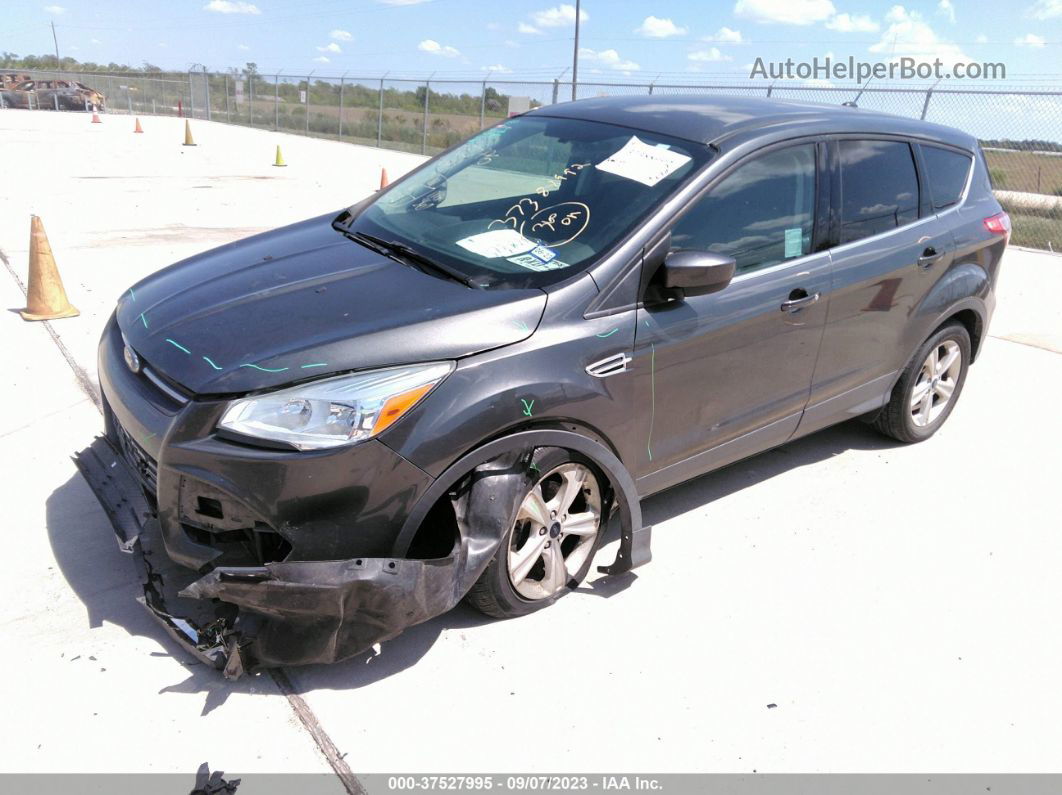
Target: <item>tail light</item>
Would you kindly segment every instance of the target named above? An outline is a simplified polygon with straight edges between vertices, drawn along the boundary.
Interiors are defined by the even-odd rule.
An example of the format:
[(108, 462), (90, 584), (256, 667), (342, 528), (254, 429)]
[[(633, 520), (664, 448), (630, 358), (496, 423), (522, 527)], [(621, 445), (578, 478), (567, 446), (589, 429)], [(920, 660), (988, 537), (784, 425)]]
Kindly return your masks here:
[(1000, 213), (984, 218), (983, 223), (987, 231), (992, 234), (1009, 237), (1011, 229), (1011, 222), (1009, 216), (1005, 211)]

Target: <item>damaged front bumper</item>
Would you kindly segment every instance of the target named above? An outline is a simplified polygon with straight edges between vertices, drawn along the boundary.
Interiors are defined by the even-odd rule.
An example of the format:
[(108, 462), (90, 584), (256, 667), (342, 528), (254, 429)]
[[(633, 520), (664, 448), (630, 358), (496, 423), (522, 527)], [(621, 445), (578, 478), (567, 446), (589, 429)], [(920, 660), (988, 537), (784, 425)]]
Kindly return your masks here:
[[(459, 520), (459, 539), (449, 557), (427, 560), (369, 557), (332, 561), (284, 561), (255, 566), (217, 566), (204, 574), (176, 565), (167, 553), (157, 517), (123, 458), (102, 436), (76, 457), (76, 463), (112, 522), (121, 548), (133, 554), (144, 592), (139, 601), (196, 657), (234, 679), (247, 671), (278, 666), (333, 662), (354, 656), (454, 607), (478, 578), (505, 537), (507, 519), (500, 516), (478, 517), (475, 522)], [(520, 475), (536, 448), (555, 446), (576, 450), (595, 461), (609, 480), (622, 531), (615, 562), (598, 570), (612, 576), (649, 562), (650, 527), (641, 527), (640, 509), (633, 482), (617, 459), (599, 445), (573, 433), (551, 431), (526, 431), (492, 442), (456, 462), (425, 494), (419, 505), (429, 506), (479, 466), (488, 470), (481, 482), (487, 504), (512, 505), (522, 482)], [(401, 532), (416, 528), (426, 507), (409, 515)]]

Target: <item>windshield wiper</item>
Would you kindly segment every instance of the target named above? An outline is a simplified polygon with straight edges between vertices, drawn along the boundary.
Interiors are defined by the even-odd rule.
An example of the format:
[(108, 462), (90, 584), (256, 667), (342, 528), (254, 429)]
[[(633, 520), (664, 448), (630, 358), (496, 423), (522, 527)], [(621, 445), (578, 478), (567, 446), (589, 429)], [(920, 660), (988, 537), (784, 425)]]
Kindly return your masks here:
[(372, 250), (394, 259), (401, 259), (419, 266), (423, 270), (433, 271), (473, 288), (480, 287), (473, 279), (456, 270), (437, 262), (413, 248), (399, 241), (388, 241), (376, 236), (361, 232), (352, 232), (348, 230), (343, 230), (348, 237)]

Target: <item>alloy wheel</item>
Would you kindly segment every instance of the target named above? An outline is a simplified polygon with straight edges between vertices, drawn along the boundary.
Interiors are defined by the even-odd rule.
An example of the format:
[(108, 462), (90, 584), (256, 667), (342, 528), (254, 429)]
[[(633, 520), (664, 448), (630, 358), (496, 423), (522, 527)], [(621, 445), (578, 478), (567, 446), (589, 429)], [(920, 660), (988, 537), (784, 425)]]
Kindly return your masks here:
[(923, 364), (911, 392), (910, 405), (911, 417), (915, 426), (925, 428), (938, 420), (947, 408), (955, 391), (962, 368), (962, 351), (955, 340), (946, 339), (932, 349)]
[(601, 525), (601, 501), (599, 484), (593, 472), (583, 464), (569, 462), (556, 467), (540, 478), (521, 503), (509, 540), (507, 563), (510, 582), (520, 596), (531, 601), (549, 598), (563, 589), (585, 564), (594, 547)]

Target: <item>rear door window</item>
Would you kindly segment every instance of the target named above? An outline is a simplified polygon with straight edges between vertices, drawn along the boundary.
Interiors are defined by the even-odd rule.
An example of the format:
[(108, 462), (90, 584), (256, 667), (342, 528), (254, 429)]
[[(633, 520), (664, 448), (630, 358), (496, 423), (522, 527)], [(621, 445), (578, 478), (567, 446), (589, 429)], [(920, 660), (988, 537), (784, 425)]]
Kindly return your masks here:
[(941, 209), (956, 204), (959, 200), (965, 187), (972, 162), (971, 156), (954, 151), (924, 144), (921, 151), (926, 165), (933, 209)]
[(841, 173), (841, 243), (857, 241), (910, 223), (918, 219), (919, 192), (917, 175), (910, 145), (905, 142), (877, 140), (840, 140), (839, 144)]

